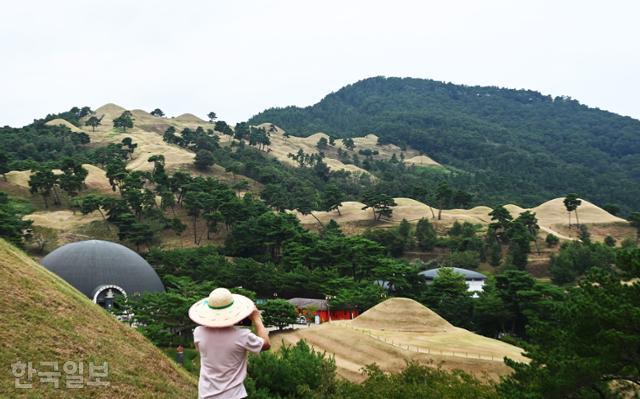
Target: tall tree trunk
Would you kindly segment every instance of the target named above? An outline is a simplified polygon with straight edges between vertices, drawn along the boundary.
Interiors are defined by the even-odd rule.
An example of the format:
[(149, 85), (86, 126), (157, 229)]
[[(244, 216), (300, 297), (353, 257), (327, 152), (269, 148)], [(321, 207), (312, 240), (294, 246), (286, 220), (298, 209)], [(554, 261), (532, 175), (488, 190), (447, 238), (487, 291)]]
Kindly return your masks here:
[(532, 232), (530, 229), (530, 232), (534, 238), (534, 242), (536, 247), (537, 254), (540, 255), (540, 249), (537, 240), (537, 232), (534, 228)]
[(193, 219), (193, 228), (194, 240), (194, 244), (197, 244), (197, 216), (194, 216)]
[(438, 210), (438, 220), (441, 220), (441, 214), (442, 210), (440, 207)]
[(576, 219), (576, 223), (578, 228), (580, 227), (580, 223), (579, 220), (577, 206), (575, 210), (574, 209)]
[(436, 217), (433, 209), (429, 204), (429, 208), (430, 210), (432, 215), (432, 219), (435, 219)]
[(337, 213), (338, 211), (339, 216), (341, 216), (341, 213), (338, 205), (336, 208)]
[(571, 211), (568, 211), (569, 223), (569, 229), (571, 229)]
[(313, 216), (320, 225), (320, 226), (324, 227), (323, 223), (313, 214), (313, 211), (310, 211), (310, 215)]
[(111, 223), (107, 222), (106, 217), (98, 205), (98, 211), (101, 215), (106, 225), (108, 231), (111, 232), (111, 229), (110, 224)]
[(203, 234), (199, 234), (201, 235), (199, 236), (197, 241), (196, 244), (197, 245), (199, 246), (202, 240), (203, 236)]
[(61, 203), (61, 201), (56, 188), (55, 189), (55, 185), (53, 188), (54, 198), (54, 205), (60, 205)]

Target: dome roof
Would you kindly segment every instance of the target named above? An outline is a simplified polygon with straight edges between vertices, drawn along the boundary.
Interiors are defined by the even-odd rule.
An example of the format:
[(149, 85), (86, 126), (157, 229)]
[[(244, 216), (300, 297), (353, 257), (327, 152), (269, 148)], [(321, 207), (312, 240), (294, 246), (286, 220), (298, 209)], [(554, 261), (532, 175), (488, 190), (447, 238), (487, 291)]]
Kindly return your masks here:
[[(452, 267), (453, 271), (464, 276), (466, 280), (485, 280), (486, 276), (480, 273), (470, 270), (454, 267)], [(425, 277), (427, 280), (431, 280), (435, 278), (437, 273), (439, 272), (440, 268), (436, 268), (424, 271), (423, 271), (418, 274)]]
[(58, 248), (43, 258), (41, 262), (44, 267), (56, 274), (87, 296), (92, 299), (100, 287), (116, 286), (124, 290), (127, 295), (142, 292), (164, 292), (164, 286), (155, 271), (148, 262), (135, 252), (124, 246), (113, 242), (97, 240), (88, 240), (67, 244)]

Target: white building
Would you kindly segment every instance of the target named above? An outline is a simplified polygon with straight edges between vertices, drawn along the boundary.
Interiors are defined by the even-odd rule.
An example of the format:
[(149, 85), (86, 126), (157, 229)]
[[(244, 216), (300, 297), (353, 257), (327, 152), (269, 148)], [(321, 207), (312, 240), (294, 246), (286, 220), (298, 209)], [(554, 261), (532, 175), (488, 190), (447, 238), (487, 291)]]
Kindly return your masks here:
[[(483, 287), (485, 283), (486, 278), (483, 274), (470, 270), (460, 268), (452, 267), (453, 271), (464, 276), (469, 292), (473, 292), (475, 293), (483, 291)], [(427, 280), (427, 284), (433, 282), (433, 281), (440, 269), (441, 268), (435, 268), (418, 273), (422, 276)], [(477, 297), (477, 294), (473, 295)]]

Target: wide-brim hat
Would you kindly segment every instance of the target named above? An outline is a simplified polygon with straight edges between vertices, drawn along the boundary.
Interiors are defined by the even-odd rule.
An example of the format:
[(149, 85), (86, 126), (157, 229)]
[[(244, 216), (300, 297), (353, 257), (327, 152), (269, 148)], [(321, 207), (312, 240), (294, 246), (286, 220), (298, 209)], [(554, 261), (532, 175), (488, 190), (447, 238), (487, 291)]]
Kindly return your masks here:
[(250, 315), (256, 307), (252, 300), (242, 295), (236, 294), (232, 294), (228, 289), (222, 288), (216, 288), (209, 296), (198, 301), (191, 306), (189, 310), (189, 316), (191, 320), (200, 325), (210, 327), (218, 328), (231, 326), (241, 321)]

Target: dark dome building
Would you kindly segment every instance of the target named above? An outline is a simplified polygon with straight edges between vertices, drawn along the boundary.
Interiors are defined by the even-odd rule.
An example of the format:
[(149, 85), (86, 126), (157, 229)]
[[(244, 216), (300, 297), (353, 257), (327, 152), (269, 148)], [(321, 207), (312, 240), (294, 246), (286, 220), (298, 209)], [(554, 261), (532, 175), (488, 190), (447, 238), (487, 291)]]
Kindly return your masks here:
[(159, 277), (149, 263), (137, 253), (122, 245), (108, 241), (96, 240), (88, 240), (67, 244), (58, 248), (43, 258), (41, 262), (43, 266), (63, 279), (98, 304), (109, 308), (115, 295), (129, 295), (134, 293), (151, 292), (164, 292), (164, 287)]

